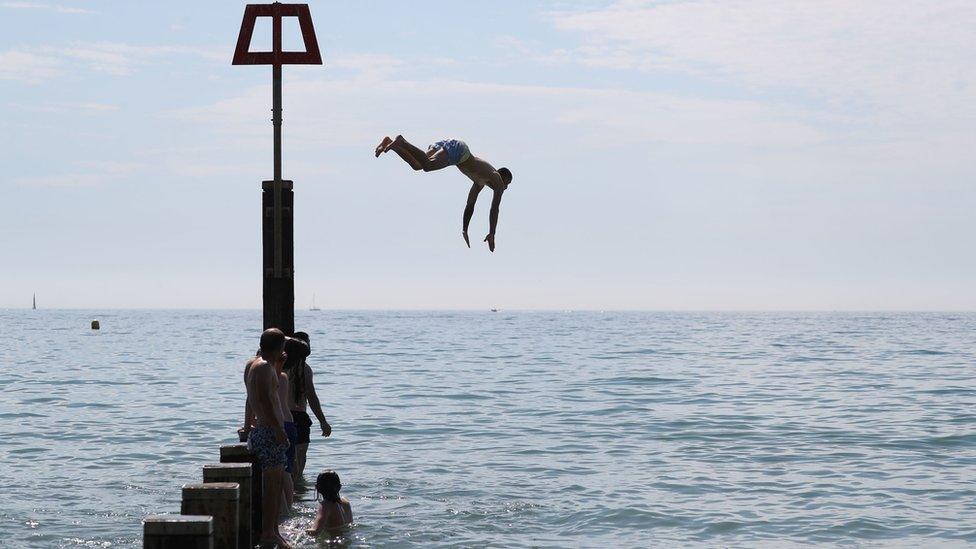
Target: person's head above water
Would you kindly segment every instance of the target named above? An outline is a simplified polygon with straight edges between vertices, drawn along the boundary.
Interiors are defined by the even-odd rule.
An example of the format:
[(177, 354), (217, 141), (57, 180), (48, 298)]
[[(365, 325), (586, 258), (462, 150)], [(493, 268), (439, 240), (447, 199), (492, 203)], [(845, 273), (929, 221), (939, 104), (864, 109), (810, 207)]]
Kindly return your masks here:
[(287, 370), (302, 365), (304, 360), (309, 355), (309, 347), (305, 342), (298, 338), (289, 337), (285, 339), (283, 348), (287, 356), (283, 367)]
[(513, 178), (512, 172), (506, 167), (502, 167), (497, 170), (503, 181), (506, 187), (510, 184)]
[(317, 476), (315, 487), (318, 494), (326, 501), (336, 502), (340, 502), (339, 492), (342, 486), (338, 475), (334, 470), (325, 470)]
[(284, 349), (285, 339), (284, 333), (280, 330), (276, 328), (269, 328), (262, 333), (260, 341), (260, 347), (259, 351), (261, 356), (266, 360), (277, 360)]

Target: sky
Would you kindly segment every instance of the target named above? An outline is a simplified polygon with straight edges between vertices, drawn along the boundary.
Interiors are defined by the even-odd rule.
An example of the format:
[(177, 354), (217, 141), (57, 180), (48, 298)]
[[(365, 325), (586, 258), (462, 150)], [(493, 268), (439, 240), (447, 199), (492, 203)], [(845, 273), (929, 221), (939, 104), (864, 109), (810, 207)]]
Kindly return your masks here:
[[(976, 310), (976, 39), (976, 3), (971, 1), (831, 0), (512, 1), (427, 3), (378, 1), (309, 3), (325, 65), (284, 67), (283, 177), (295, 181), (296, 307), (350, 309)], [(272, 178), (271, 68), (230, 65), (245, 2), (0, 1), (0, 255), (0, 308), (29, 307), (34, 292), (41, 308), (261, 308), (260, 181)], [(469, 182), (456, 169), (417, 174), (392, 153), (375, 159), (372, 150), (383, 136), (399, 134), (420, 146), (452, 136), (466, 141), (475, 155), (511, 169), (515, 179), (503, 199), (494, 255), (484, 246), (490, 193), (484, 193), (472, 221), (470, 250), (459, 233)], [(251, 50), (271, 49), (269, 24), (257, 27)], [(285, 49), (301, 49), (297, 23), (285, 22)]]

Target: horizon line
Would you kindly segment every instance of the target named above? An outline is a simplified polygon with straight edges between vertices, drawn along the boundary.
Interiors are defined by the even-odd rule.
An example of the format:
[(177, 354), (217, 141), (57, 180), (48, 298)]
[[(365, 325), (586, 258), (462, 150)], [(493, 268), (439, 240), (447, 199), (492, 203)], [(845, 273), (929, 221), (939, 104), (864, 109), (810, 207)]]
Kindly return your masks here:
[[(749, 309), (745, 308), (687, 309), (665, 309), (583, 308), (445, 308), (387, 308), (370, 307), (366, 308), (321, 308), (317, 311), (309, 311), (305, 309), (295, 309), (295, 313), (302, 312), (314, 313), (319, 312), (562, 312), (566, 313), (581, 312), (613, 313), (623, 312), (664, 313), (976, 313), (976, 309), (849, 309), (842, 308), (826, 309)], [(233, 308), (223, 307), (203, 308), (181, 307), (111, 307), (107, 308), (87, 307), (43, 308), (33, 309), (29, 307), (0, 307), (0, 311), (93, 311), (97, 310), (106, 311), (245, 311), (264, 313), (261, 308)]]

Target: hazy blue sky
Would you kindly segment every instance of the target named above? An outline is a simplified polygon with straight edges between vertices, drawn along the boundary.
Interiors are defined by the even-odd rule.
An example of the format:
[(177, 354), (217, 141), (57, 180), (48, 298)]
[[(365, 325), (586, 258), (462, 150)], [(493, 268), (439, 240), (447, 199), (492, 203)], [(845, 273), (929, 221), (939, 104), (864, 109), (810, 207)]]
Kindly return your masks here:
[[(976, 1), (773, 0), (516, 2), (311, 2), (311, 10), (326, 65), (285, 67), (284, 176), (296, 181), (296, 306), (307, 307), (313, 292), (326, 308), (787, 309), (976, 309), (976, 39)], [(27, 307), (35, 290), (42, 307), (260, 307), (260, 181), (271, 177), (270, 68), (230, 65), (244, 2), (0, 1), (0, 255), (0, 307)], [(382, 135), (399, 133), (422, 145), (448, 136), (465, 139), (475, 154), (511, 168), (516, 178), (502, 205), (495, 255), (481, 245), (464, 248), (459, 225), (469, 182), (454, 169), (418, 175), (392, 154), (375, 160), (371, 151)], [(488, 201), (483, 198), (472, 224), (473, 245), (486, 234)], [(260, 28), (254, 40), (270, 44), (270, 30)]]

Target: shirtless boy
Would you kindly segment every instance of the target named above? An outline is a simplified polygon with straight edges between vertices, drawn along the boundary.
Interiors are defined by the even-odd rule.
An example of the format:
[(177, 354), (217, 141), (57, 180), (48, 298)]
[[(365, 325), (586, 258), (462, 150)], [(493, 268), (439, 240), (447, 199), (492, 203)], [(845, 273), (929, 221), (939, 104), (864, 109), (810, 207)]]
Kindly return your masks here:
[(247, 448), (255, 454), (262, 469), (264, 481), (262, 504), (261, 544), (278, 544), (288, 549), (292, 547), (281, 535), (278, 529), (278, 520), (286, 454), (289, 443), (285, 430), (278, 389), (278, 375), (285, 357), (284, 348), (285, 336), (279, 329), (272, 328), (262, 332), (259, 354), (247, 363), (245, 376), (248, 406), (254, 415), (254, 427), (248, 431)]
[(415, 170), (434, 171), (454, 165), (473, 182), (469, 192), (463, 216), (462, 236), (469, 248), (468, 227), (479, 194), (484, 187), (489, 187), (494, 191), (489, 218), (490, 225), (489, 233), (484, 239), (492, 253), (495, 248), (495, 234), (502, 195), (512, 181), (512, 172), (504, 167), (496, 169), (488, 162), (471, 154), (467, 145), (462, 141), (454, 139), (444, 140), (430, 145), (426, 153), (408, 142), (400, 134), (394, 139), (386, 136), (375, 149), (376, 157), (391, 150), (396, 153)]

